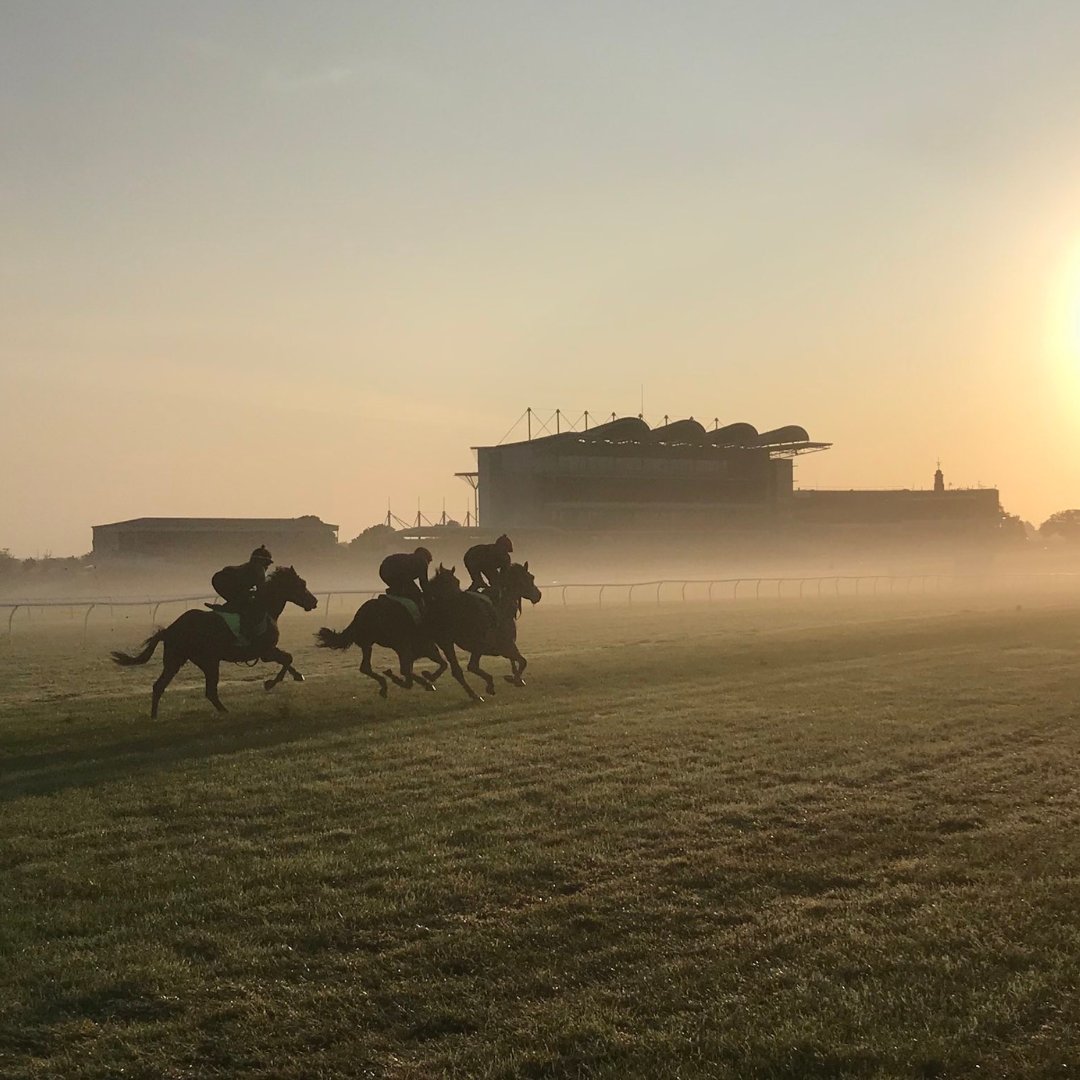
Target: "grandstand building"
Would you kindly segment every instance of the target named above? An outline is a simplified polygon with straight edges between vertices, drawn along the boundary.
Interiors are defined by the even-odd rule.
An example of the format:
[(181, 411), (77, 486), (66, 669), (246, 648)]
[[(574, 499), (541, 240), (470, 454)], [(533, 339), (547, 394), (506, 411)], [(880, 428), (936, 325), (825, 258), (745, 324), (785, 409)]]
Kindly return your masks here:
[(803, 427), (790, 426), (759, 434), (749, 423), (733, 424), (708, 430), (692, 417), (652, 428), (638, 417), (625, 417), (579, 432), (573, 431), (497, 446), (477, 447), (477, 472), (463, 475), (477, 485), (479, 518), (485, 529), (538, 528), (584, 529), (635, 528), (660, 529), (671, 526), (708, 525), (741, 516), (753, 518), (792, 494), (792, 458), (798, 454), (827, 448), (829, 444), (812, 442)]
[(933, 491), (795, 491), (793, 481), (793, 458), (802, 454), (829, 449), (830, 443), (812, 441), (804, 428), (792, 425), (760, 433), (748, 422), (708, 428), (691, 417), (652, 428), (640, 417), (625, 417), (581, 431), (571, 431), (494, 446), (476, 447), (477, 471), (459, 474), (476, 489), (479, 522), (485, 532), (533, 530), (646, 532), (720, 530), (814, 531), (851, 528), (967, 533), (996, 529), (1001, 519), (997, 489), (946, 490), (939, 470)]

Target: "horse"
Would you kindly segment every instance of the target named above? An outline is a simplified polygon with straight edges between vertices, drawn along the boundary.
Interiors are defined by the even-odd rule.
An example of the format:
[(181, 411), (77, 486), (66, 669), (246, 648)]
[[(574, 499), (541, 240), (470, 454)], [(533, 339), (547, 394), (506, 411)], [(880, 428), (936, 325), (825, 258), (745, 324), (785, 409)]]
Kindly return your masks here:
[(145, 641), (143, 651), (135, 657), (115, 650), (111, 654), (112, 660), (122, 666), (147, 664), (159, 643), (164, 643), (163, 669), (152, 689), (151, 719), (156, 719), (160, 700), (167, 686), (184, 664), (191, 660), (205, 674), (205, 696), (221, 714), (228, 711), (218, 696), (220, 662), (249, 662), (261, 660), (280, 664), (281, 668), (275, 677), (264, 682), (265, 690), (272, 690), (289, 672), (294, 681), (301, 682), (305, 679), (292, 665), (292, 656), (277, 647), (279, 636), (277, 621), (286, 603), (293, 603), (309, 612), (317, 607), (318, 601), (292, 566), (276, 568), (257, 590), (252, 603), (260, 606), (267, 616), (267, 629), (256, 642), (246, 647), (240, 645), (226, 622), (216, 612), (197, 609), (188, 609), (166, 628), (159, 630)]
[[(421, 657), (432, 659), (438, 666), (435, 677), (446, 669), (446, 665), (422, 621), (419, 625), (404, 605), (392, 596), (383, 594), (367, 601), (358, 609), (349, 625), (341, 633), (322, 627), (316, 635), (318, 647), (343, 650), (354, 644), (362, 649), (361, 672), (378, 683), (380, 697), (388, 697), (387, 678), (404, 689), (411, 689), (416, 682), (431, 691), (436, 689), (432, 679), (412, 670), (415, 660)], [(377, 644), (396, 652), (401, 674), (399, 678), (390, 668), (384, 669), (385, 678), (371, 668), (372, 647)]]
[[(462, 591), (453, 567), (448, 570), (442, 564), (429, 582), (427, 591), (428, 619), (432, 635), (449, 663), (452, 674), (472, 698), (480, 700), (464, 678), (456, 656), (455, 645), (469, 652), (470, 658), (467, 670), (483, 679), (487, 694), (495, 694), (494, 678), (480, 667), (480, 656), (502, 656), (510, 661), (512, 674), (506, 679), (518, 686), (524, 686), (523, 673), (528, 663), (516, 645), (516, 622), (524, 598), (536, 605), (543, 597), (526, 564), (513, 564), (499, 575), (498, 591), (490, 593)], [(433, 682), (444, 669), (423, 674)]]

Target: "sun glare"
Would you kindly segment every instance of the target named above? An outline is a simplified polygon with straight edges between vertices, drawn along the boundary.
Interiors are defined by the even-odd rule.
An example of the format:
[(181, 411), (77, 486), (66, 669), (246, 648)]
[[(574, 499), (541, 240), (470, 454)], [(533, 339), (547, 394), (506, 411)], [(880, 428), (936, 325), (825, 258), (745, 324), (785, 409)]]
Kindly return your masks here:
[(1063, 265), (1051, 297), (1050, 324), (1050, 345), (1053, 353), (1065, 362), (1071, 375), (1080, 379), (1080, 241), (1078, 241)]

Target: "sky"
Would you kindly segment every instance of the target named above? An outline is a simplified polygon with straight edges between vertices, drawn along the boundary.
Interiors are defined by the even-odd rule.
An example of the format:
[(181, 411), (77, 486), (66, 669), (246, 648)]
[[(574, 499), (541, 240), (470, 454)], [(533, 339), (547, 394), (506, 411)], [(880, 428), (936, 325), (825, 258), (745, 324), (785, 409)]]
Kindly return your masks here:
[(684, 416), (769, 427), (798, 423), (833, 449), (798, 459), (796, 484), (816, 488), (929, 487), (939, 458), (948, 484), (998, 486), (1004, 508), (1036, 523), (1080, 500), (1080, 4), (1013, 0), (744, 2), (477, 2), (5, 0), (0, 10), (0, 544), (23, 556), (88, 552), (91, 525), (141, 516), (321, 516), (350, 538), (387, 513), (463, 516), (472, 495), (453, 473), (474, 467), (470, 446), (497, 443), (525, 410)]

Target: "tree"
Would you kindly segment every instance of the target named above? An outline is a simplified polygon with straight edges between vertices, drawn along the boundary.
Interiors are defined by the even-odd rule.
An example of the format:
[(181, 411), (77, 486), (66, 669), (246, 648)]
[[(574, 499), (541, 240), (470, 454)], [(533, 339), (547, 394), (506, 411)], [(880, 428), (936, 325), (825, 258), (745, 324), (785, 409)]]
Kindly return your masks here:
[(1027, 543), (1028, 536), (1025, 522), (1017, 515), (1009, 514), (1003, 511), (999, 525), (999, 534), (1004, 543), (1021, 545)]
[(393, 528), (383, 523), (380, 523), (367, 528), (360, 534), (352, 539), (348, 544), (349, 549), (355, 551), (369, 551), (383, 549), (393, 544), (396, 540), (397, 533)]
[(1045, 540), (1054, 537), (1059, 537), (1069, 543), (1080, 543), (1080, 509), (1069, 509), (1053, 513), (1039, 528), (1040, 536)]

